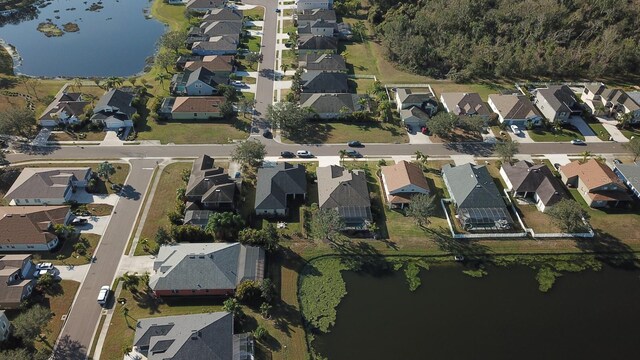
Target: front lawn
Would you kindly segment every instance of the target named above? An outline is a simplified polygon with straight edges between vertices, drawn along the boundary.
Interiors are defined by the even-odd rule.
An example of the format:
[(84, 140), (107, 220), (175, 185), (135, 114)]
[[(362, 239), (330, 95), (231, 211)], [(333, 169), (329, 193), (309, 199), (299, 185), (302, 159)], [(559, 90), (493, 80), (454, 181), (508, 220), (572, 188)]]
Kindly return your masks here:
[[(347, 122), (329, 122), (325, 123), (319, 122), (314, 122), (314, 130), (307, 136), (296, 140), (295, 142), (306, 143), (347, 143), (348, 141), (357, 140), (366, 143), (404, 143), (408, 142), (408, 137), (405, 130), (401, 127), (393, 124), (376, 122), (370, 122), (355, 123)], [(286, 139), (285, 141), (289, 143), (294, 143), (294, 140)]]
[(611, 136), (604, 126), (601, 123), (597, 122), (587, 122), (588, 125), (592, 130), (598, 137), (600, 140), (605, 141), (609, 141)]
[(633, 137), (640, 137), (640, 128), (629, 127), (627, 128), (620, 129), (624, 136), (630, 139)]
[[(82, 234), (77, 233), (70, 236), (69, 239), (62, 241), (62, 244), (58, 248), (51, 252), (42, 252), (34, 253), (34, 262), (39, 262), (43, 261), (50, 262), (58, 266), (79, 265), (88, 264), (101, 238), (101, 235), (88, 233)], [(79, 242), (84, 242), (86, 250), (84, 255), (77, 254), (74, 249), (74, 245)], [(62, 255), (62, 259), (57, 258)]]
[(259, 21), (263, 21), (264, 12), (264, 8), (262, 7), (257, 6), (252, 9), (247, 10), (243, 10), (243, 16), (247, 19), (245, 20)]
[(249, 135), (248, 131), (250, 123), (244, 119), (235, 118), (231, 119), (195, 121), (190, 122), (184, 121), (179, 122), (173, 121), (161, 121), (157, 122), (149, 121), (142, 128), (138, 135), (138, 140), (158, 140), (164, 144), (170, 143), (183, 144), (196, 144), (209, 143), (224, 144), (229, 143), (233, 140), (246, 139)]
[(50, 137), (49, 141), (103, 141), (106, 135), (106, 132), (100, 131), (89, 131), (87, 132), (81, 132), (75, 133), (75, 136), (65, 132), (53, 132)]
[(35, 296), (41, 297), (36, 303), (48, 308), (52, 311), (53, 316), (47, 325), (44, 332), (46, 339), (46, 343), (38, 341), (34, 342), (37, 349), (41, 349), (46, 346), (47, 347), (53, 346), (61, 331), (64, 324), (61, 316), (68, 314), (80, 284), (78, 282), (67, 280), (60, 280), (58, 290), (54, 295), (42, 295), (36, 294)]
[(584, 140), (584, 136), (580, 132), (572, 130), (566, 129), (562, 129), (558, 132), (552, 129), (550, 130), (546, 130), (542, 128), (535, 128), (532, 130), (528, 130), (528, 133), (531, 139), (536, 142), (568, 142), (574, 139)]
[(247, 48), (250, 52), (260, 52), (261, 44), (261, 37), (257, 36), (247, 36), (249, 37), (244, 37), (241, 41), (241, 47)]
[(289, 49), (287, 50), (282, 50), (282, 63), (287, 65), (290, 69), (297, 68), (298, 64), (298, 56), (296, 51), (294, 50)]

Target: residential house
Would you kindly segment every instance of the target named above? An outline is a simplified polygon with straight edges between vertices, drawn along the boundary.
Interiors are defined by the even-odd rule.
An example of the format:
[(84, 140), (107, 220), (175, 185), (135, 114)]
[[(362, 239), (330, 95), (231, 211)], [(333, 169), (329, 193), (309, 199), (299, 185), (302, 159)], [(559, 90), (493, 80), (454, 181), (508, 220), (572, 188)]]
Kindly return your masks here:
[(349, 92), (348, 76), (344, 73), (336, 72), (321, 72), (317, 73), (303, 73), (301, 77), (302, 89), (302, 93), (345, 93)]
[(624, 184), (608, 166), (594, 159), (591, 159), (582, 164), (580, 161), (574, 161), (559, 168), (559, 172), (563, 183), (572, 188), (576, 188), (587, 204), (591, 207), (597, 208), (606, 207), (616, 207), (620, 205), (626, 205), (631, 202), (631, 198), (627, 193), (627, 189)]
[(609, 115), (619, 119), (626, 114), (630, 114), (631, 118), (629, 122), (633, 124), (640, 122), (640, 106), (638, 102), (631, 97), (622, 89), (608, 89), (604, 83), (593, 83), (585, 85), (583, 90), (582, 97), (583, 102), (587, 105), (588, 110), (595, 115)]
[(217, 94), (217, 86), (221, 83), (226, 84), (228, 80), (221, 79), (214, 73), (202, 67), (201, 67), (193, 71), (186, 71), (174, 75), (171, 82), (170, 88), (171, 92), (178, 95), (197, 96), (205, 96)]
[(369, 192), (367, 185), (366, 174), (364, 170), (348, 170), (340, 166), (332, 165), (330, 166), (317, 168), (317, 176), (319, 203), (320, 209), (337, 211), (344, 222), (345, 226), (344, 230), (365, 230), (369, 224), (373, 221), (371, 207)]
[(298, 34), (302, 35), (305, 34), (310, 34), (316, 36), (337, 36), (337, 23), (333, 22), (326, 21), (322, 19), (318, 19), (307, 23), (303, 25), (298, 25)]
[(519, 161), (514, 164), (504, 163), (500, 169), (500, 173), (506, 185), (507, 190), (511, 192), (514, 197), (531, 200), (535, 204), (539, 211), (543, 212), (547, 209), (566, 197), (564, 188), (560, 182), (553, 174), (549, 167), (543, 164), (536, 165), (528, 161)]
[(215, 21), (211, 22), (204, 22), (196, 29), (192, 29), (189, 36), (194, 36), (197, 34), (206, 35), (211, 37), (227, 35), (239, 35), (242, 31), (242, 22), (232, 21)]
[(95, 107), (91, 119), (92, 122), (96, 124), (102, 124), (108, 129), (113, 130), (125, 127), (132, 127), (133, 125), (132, 117), (136, 113), (136, 109), (131, 105), (134, 98), (134, 96), (129, 93), (116, 89), (111, 89), (100, 98)]
[(300, 54), (298, 66), (304, 69), (304, 73), (336, 72), (346, 72), (347, 70), (346, 63), (344, 59), (341, 55), (320, 53), (308, 53), (301, 55)]
[(262, 248), (243, 245), (239, 243), (182, 243), (177, 245), (161, 246), (153, 265), (153, 272), (150, 276), (149, 286), (156, 296), (192, 296), (233, 295), (237, 286), (243, 281), (248, 280), (261, 281), (264, 275), (265, 253)]
[(581, 115), (582, 109), (573, 91), (567, 85), (552, 85), (546, 88), (535, 89), (535, 98), (534, 103), (542, 113), (548, 121), (563, 123), (567, 122), (572, 115)]
[[(188, 208), (202, 210), (211, 210), (232, 211), (236, 209), (236, 201), (239, 194), (238, 184), (232, 179), (229, 176), (225, 169), (214, 165), (215, 160), (207, 155), (202, 155), (194, 162), (185, 193)], [(194, 208), (191, 203), (196, 206)]]
[(336, 53), (338, 48), (338, 42), (337, 38), (328, 36), (317, 36), (310, 34), (301, 34), (298, 39), (297, 50), (298, 48), (298, 54), (303, 55), (309, 53), (317, 52), (322, 53)]
[(334, 10), (315, 8), (314, 9), (306, 10), (301, 11), (294, 15), (294, 23), (298, 26), (304, 26), (313, 22), (317, 20), (323, 20), (330, 23), (337, 23), (337, 18), (336, 13)]
[(410, 109), (404, 109), (400, 110), (400, 117), (403, 122), (405, 126), (409, 126), (413, 129), (420, 129), (427, 125), (427, 121), (429, 120), (430, 116), (426, 113), (420, 108), (413, 105)]
[(216, 8), (220, 8), (224, 7), (228, 0), (189, 0), (186, 4), (186, 9), (191, 12), (196, 12), (203, 13)]
[(634, 164), (616, 164), (614, 168), (614, 172), (618, 177), (631, 191), (637, 199), (640, 199), (640, 165)]
[(209, 360), (213, 359), (228, 360), (249, 360), (254, 358), (254, 346), (252, 337), (247, 334), (234, 334), (234, 322), (233, 315), (228, 312), (217, 312), (213, 313), (207, 313), (146, 318), (137, 321), (133, 344), (133, 358), (143, 358), (149, 360), (184, 359), (195, 360)]
[(197, 97), (176, 97), (171, 108), (171, 118), (174, 120), (195, 120), (200, 119), (204, 120), (220, 118), (224, 117), (221, 108), (225, 101), (225, 98), (221, 96), (201, 96)]
[(381, 167), (381, 177), (385, 196), (390, 208), (403, 208), (411, 203), (411, 200), (414, 195), (421, 194), (429, 195), (431, 191), (427, 181), (421, 168), (415, 164), (404, 160), (393, 165)]
[(199, 57), (193, 60), (185, 61), (183, 65), (183, 70), (194, 71), (201, 67), (213, 72), (217, 78), (224, 79), (228, 78), (234, 71), (234, 57), (230, 55), (209, 55), (207, 56)]
[(79, 188), (84, 188), (87, 184), (92, 175), (91, 168), (24, 168), (4, 197), (13, 205), (29, 206), (36, 205), (61, 205), (70, 200), (74, 192)]
[(57, 247), (59, 240), (54, 228), (55, 225), (66, 225), (70, 219), (71, 215), (68, 206), (5, 206), (0, 208), (0, 252), (19, 252), (50, 251)]
[(307, 185), (305, 167), (301, 164), (294, 165), (286, 163), (280, 163), (272, 167), (263, 167), (258, 169), (255, 202), (254, 210), (257, 215), (268, 216), (284, 216), (288, 214), (289, 206), (289, 201), (294, 201), (298, 199), (305, 199), (307, 192)]
[(91, 103), (87, 101), (84, 101), (80, 93), (68, 93), (60, 91), (38, 119), (40, 125), (46, 127), (51, 127), (64, 124), (74, 124), (80, 122), (79, 116), (83, 114), (86, 106)]
[(0, 257), (0, 310), (11, 309), (15, 309), (19, 308), (21, 303), (30, 296), (36, 284), (33, 274), (35, 271), (35, 266), (32, 262), (32, 255), (28, 254), (13, 254)]
[(513, 222), (502, 196), (493, 179), (484, 165), (480, 166), (468, 163), (463, 165), (456, 166), (446, 165), (442, 168), (443, 179), (456, 212), (455, 217), (465, 230), (504, 230), (512, 228)]
[(440, 99), (447, 112), (453, 113), (459, 116), (479, 116), (487, 119), (491, 115), (491, 111), (485, 102), (483, 101), (478, 93), (442, 93)]
[(320, 9), (333, 9), (333, 0), (297, 0), (297, 11), (300, 12), (305, 10)]
[(232, 35), (222, 35), (209, 37), (208, 40), (202, 41), (195, 41), (191, 48), (192, 53), (199, 56), (218, 55), (234, 55), (238, 52), (239, 38), (238, 34)]
[(438, 104), (434, 94), (430, 91), (426, 92), (424, 91), (416, 91), (409, 88), (397, 88), (395, 95), (395, 100), (398, 112), (414, 107), (420, 108), (424, 112), (430, 116), (433, 116), (438, 110)]
[(236, 8), (228, 7), (221, 7), (208, 10), (206, 14), (202, 17), (202, 21), (208, 22), (219, 21), (234, 21), (243, 22), (243, 11)]
[(498, 116), (499, 121), (508, 125), (526, 126), (528, 124), (535, 126), (542, 124), (543, 116), (542, 114), (525, 95), (511, 95), (491, 94), (489, 97), (488, 103), (490, 107)]
[(1, 343), (9, 338), (11, 331), (11, 324), (9, 320), (5, 314), (5, 310), (0, 310), (0, 343)]
[(310, 108), (316, 116), (322, 119), (334, 119), (348, 115), (358, 111), (364, 111), (369, 109), (369, 98), (366, 94), (334, 93), (327, 94), (317, 93), (302, 93), (300, 97), (300, 106), (304, 108)]

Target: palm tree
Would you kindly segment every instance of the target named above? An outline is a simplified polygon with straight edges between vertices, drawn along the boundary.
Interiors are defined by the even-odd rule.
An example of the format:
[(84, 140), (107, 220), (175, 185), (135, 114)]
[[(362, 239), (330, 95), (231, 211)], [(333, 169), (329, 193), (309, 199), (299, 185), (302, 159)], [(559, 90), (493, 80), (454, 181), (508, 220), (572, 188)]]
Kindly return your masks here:
[(140, 278), (138, 276), (125, 272), (119, 279), (122, 283), (122, 285), (125, 290), (129, 290), (135, 293), (135, 289), (140, 282)]
[(347, 154), (346, 150), (342, 149), (343, 150), (339, 150), (339, 153), (338, 151), (340, 158), (340, 164), (342, 164), (344, 159), (345, 158)]
[(97, 172), (99, 176), (104, 178), (108, 181), (110, 182), (109, 176), (115, 174), (115, 169), (112, 164), (111, 165), (108, 161), (104, 161), (104, 162), (99, 164), (97, 168)]
[(588, 159), (589, 158), (593, 156), (593, 153), (589, 151), (585, 151), (579, 154), (582, 157), (581, 162), (582, 163), (586, 162)]
[(94, 78), (93, 80), (97, 87), (102, 88), (101, 83), (100, 85), (101, 80), (98, 78)]
[(285, 63), (282, 63), (281, 65), (281, 69), (283, 72), (283, 74), (284, 76), (289, 67), (289, 65)]
[(155, 77), (154, 79), (160, 83), (164, 90), (164, 80), (168, 79), (168, 75), (164, 73), (158, 73)]
[(136, 86), (137, 78), (135, 77), (131, 77), (127, 79), (131, 84), (133, 88), (134, 87)]
[(427, 164), (429, 156), (420, 151), (416, 151), (415, 153), (416, 159), (420, 165), (420, 166), (423, 170), (423, 171), (427, 168)]
[(80, 92), (82, 88), (82, 80), (78, 78), (74, 78), (73, 80), (72, 87), (73, 87), (75, 91)]

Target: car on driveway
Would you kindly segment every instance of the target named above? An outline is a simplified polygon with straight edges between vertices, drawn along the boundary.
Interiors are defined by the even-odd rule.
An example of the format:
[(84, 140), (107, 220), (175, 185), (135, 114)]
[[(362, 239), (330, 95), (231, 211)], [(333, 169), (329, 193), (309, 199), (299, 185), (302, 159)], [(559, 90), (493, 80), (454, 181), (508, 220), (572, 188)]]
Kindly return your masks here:
[(579, 139), (573, 139), (572, 141), (571, 139), (571, 144), (576, 145), (585, 145), (584, 141), (583, 141)]
[(263, 137), (264, 137), (268, 139), (271, 139), (273, 136), (272, 132), (270, 130), (266, 130), (265, 132), (264, 130)]
[(553, 165), (556, 170), (560, 170), (558, 169), (562, 166), (558, 163), (554, 163)]
[(623, 163), (622, 162), (622, 161), (616, 158), (616, 159), (613, 160), (614, 164), (618, 165)]
[(54, 268), (53, 264), (51, 263), (40, 263), (36, 265), (36, 269), (39, 270), (50, 270)]
[(42, 270), (37, 270), (34, 274), (35, 277), (39, 277), (46, 274), (49, 274), (53, 276), (55, 275), (55, 273), (53, 269), (44, 269)]
[(312, 158), (313, 156), (313, 155), (310, 151), (304, 150), (298, 150), (296, 153), (297, 156), (301, 158)]
[(511, 125), (511, 129), (515, 136), (516, 135), (520, 135), (521, 133), (521, 132), (517, 125)]
[(286, 158), (295, 158), (296, 156), (293, 152), (287, 151), (282, 151), (281, 153), (281, 157)]
[(81, 218), (76, 218), (72, 220), (71, 225), (82, 225), (87, 223), (88, 221), (87, 219)]
[(363, 144), (359, 141), (350, 141), (349, 143), (348, 141), (348, 146), (351, 147), (363, 147)]
[(240, 87), (244, 87), (247, 85), (243, 82), (241, 81), (237, 81), (233, 80), (235, 81), (231, 81), (231, 83), (233, 86)]
[(359, 152), (353, 149), (349, 149), (345, 150), (347, 156), (353, 158), (358, 158), (362, 156)]

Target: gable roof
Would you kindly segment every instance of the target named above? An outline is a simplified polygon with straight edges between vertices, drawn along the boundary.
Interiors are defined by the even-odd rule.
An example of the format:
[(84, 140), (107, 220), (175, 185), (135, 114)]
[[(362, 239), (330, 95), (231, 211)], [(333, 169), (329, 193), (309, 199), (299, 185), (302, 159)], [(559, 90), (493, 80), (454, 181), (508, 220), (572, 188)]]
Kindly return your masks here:
[(364, 109), (364, 106), (359, 103), (360, 98), (366, 98), (369, 96), (360, 94), (340, 93), (302, 93), (300, 96), (300, 106), (304, 108), (307, 107), (312, 108), (317, 114), (328, 113), (339, 113), (341, 109), (345, 108), (352, 112), (355, 111), (360, 111)]
[(233, 55), (206, 55), (208, 56), (201, 57), (200, 60), (196, 60), (186, 61), (184, 65), (184, 69), (192, 71), (200, 67), (203, 67), (210, 71), (215, 72), (233, 72)]
[(624, 188), (624, 185), (621, 181), (607, 165), (600, 162), (595, 159), (591, 159), (582, 164), (578, 161), (574, 161), (559, 168), (559, 172), (568, 178), (578, 177), (583, 183), (590, 190), (609, 184), (614, 184)]
[(408, 119), (412, 117), (416, 117), (423, 120), (427, 120), (429, 119), (429, 115), (427, 114), (421, 109), (415, 106), (412, 106), (408, 109), (404, 109), (400, 110), (400, 116), (402, 120)]
[(525, 95), (512, 95), (490, 94), (489, 98), (495, 107), (499, 115), (506, 119), (527, 119), (535, 117), (542, 117), (541, 113)]
[(184, 112), (188, 113), (207, 112), (220, 112), (220, 106), (225, 102), (225, 98), (221, 96), (188, 96), (186, 97), (176, 97), (171, 112), (174, 113), (180, 113)]
[(430, 93), (420, 92), (415, 92), (411, 89), (407, 88), (399, 88), (395, 91), (397, 91), (397, 95), (401, 103), (419, 103), (421, 104), (427, 102), (436, 102), (434, 95)]
[(392, 191), (411, 185), (418, 187), (430, 192), (430, 188), (422, 170), (417, 165), (404, 160), (393, 165), (381, 167), (381, 171), (386, 182), (386, 186), (389, 191)]
[(206, 14), (202, 18), (203, 21), (243, 21), (243, 11), (235, 8), (227, 7), (223, 7), (221, 8), (215, 8), (208, 10)]
[(9, 190), (6, 193), (5, 198), (10, 200), (17, 199), (58, 199), (63, 198), (71, 181), (76, 181), (80, 179), (84, 179), (92, 170), (88, 168), (24, 168)]
[(224, 202), (226, 203), (234, 201), (237, 188), (234, 180), (230, 178), (223, 168), (214, 166), (214, 159), (209, 156), (204, 154), (195, 161), (193, 166), (186, 189), (185, 194), (187, 198), (197, 197), (202, 202), (217, 203)]
[(321, 72), (319, 73), (303, 73), (301, 77), (302, 87), (302, 92), (309, 92), (338, 93), (349, 92), (348, 77), (345, 73), (335, 72)]
[(298, 22), (305, 22), (317, 20), (322, 19), (326, 21), (330, 21), (335, 22), (337, 19), (335, 10), (323, 9), (311, 9), (309, 10), (305, 10), (298, 12), (297, 17)]
[(60, 113), (64, 111), (67, 115), (77, 116), (83, 113), (86, 106), (91, 102), (83, 101), (80, 93), (68, 93), (60, 92), (52, 102), (47, 107), (39, 118), (39, 120), (45, 119), (49, 119), (54, 117), (58, 117)]
[(53, 226), (59, 224), (63, 224), (69, 211), (69, 206), (5, 206), (0, 208), (0, 245), (25, 244), (47, 244), (51, 241), (57, 238), (53, 230)]
[(202, 9), (206, 9), (219, 8), (223, 6), (226, 1), (227, 0), (189, 0), (186, 5), (186, 8), (189, 10)]
[(602, 99), (606, 100), (610, 102), (614, 105), (622, 105), (630, 111), (635, 111), (640, 109), (640, 105), (630, 96), (622, 89), (605, 89), (601, 95)]
[(329, 22), (322, 19), (318, 19), (312, 21), (306, 22), (302, 25), (299, 25), (297, 29), (299, 34), (311, 34), (313, 29), (333, 29), (335, 33), (337, 29), (337, 24), (334, 22)]
[(565, 193), (562, 185), (547, 166), (543, 164), (537, 165), (527, 161), (519, 161), (512, 165), (508, 163), (503, 164), (502, 167), (515, 192), (535, 192), (545, 206), (551, 206), (563, 199)]
[(570, 112), (579, 108), (576, 97), (572, 90), (567, 85), (551, 85), (546, 88), (537, 89), (536, 96), (543, 97), (555, 112)]
[(204, 83), (210, 86), (215, 87), (219, 84), (216, 81), (216, 77), (214, 73), (208, 70), (203, 67), (200, 67), (190, 73), (188, 77), (185, 86), (189, 86), (199, 81)]
[(372, 219), (371, 210), (371, 204), (367, 185), (366, 174), (363, 170), (347, 170), (341, 166), (332, 165), (330, 166), (317, 168), (317, 174), (319, 205), (321, 209), (336, 209), (342, 218), (359, 218), (370, 221)]
[(26, 259), (31, 259), (33, 255), (27, 254), (13, 254), (9, 255), (0, 256), (0, 307), (9, 308), (13, 308), (13, 304), (20, 304), (25, 288), (30, 285), (33, 286), (35, 283), (35, 278), (25, 279), (19, 278), (11, 282), (9, 281), (11, 276), (17, 272), (22, 272), (23, 270), (22, 265)]
[(499, 190), (495, 184), (493, 179), (484, 165), (480, 166), (468, 163), (463, 165), (453, 166), (448, 164), (442, 167), (443, 176), (451, 197), (452, 197), (458, 208), (502, 208), (506, 207)]
[(232, 35), (239, 35), (242, 29), (242, 22), (232, 21), (213, 21), (211, 22), (203, 22), (200, 26), (200, 31), (204, 34), (211, 36)]
[(100, 98), (94, 109), (94, 114), (99, 113), (117, 113), (125, 115), (129, 118), (136, 112), (135, 108), (130, 105), (134, 97), (128, 93), (118, 89), (111, 89)]
[(346, 71), (347, 69), (345, 59), (340, 55), (335, 54), (313, 53), (306, 54), (300, 55), (300, 59), (299, 63), (308, 70), (340, 71)]
[(258, 169), (255, 203), (255, 210), (264, 209), (270, 210), (275, 209), (287, 209), (287, 194), (306, 194), (307, 190), (307, 186), (305, 168), (302, 164), (293, 165), (285, 162), (286, 163), (280, 163), (273, 167), (263, 167)]
[(192, 51), (197, 50), (209, 50), (211, 51), (215, 50), (226, 51), (236, 51), (238, 46), (239, 35), (235, 34), (224, 34), (226, 35), (213, 36), (209, 37), (207, 41), (195, 41), (192, 46)]
[(233, 358), (233, 317), (231, 313), (225, 312), (216, 312), (214, 313), (207, 313), (149, 318), (141, 319), (137, 321), (133, 345), (139, 349), (144, 347), (149, 350), (141, 352), (150, 360), (164, 360), (169, 359), (180, 360), (184, 359), (193, 360), (225, 360)]
[(310, 34), (303, 34), (299, 36), (298, 45), (298, 49), (307, 50), (337, 50), (338, 46), (338, 42), (337, 38), (330, 36), (318, 36)]
[(246, 246), (239, 243), (182, 243), (177, 245), (161, 246), (154, 263), (154, 272), (150, 277), (149, 285), (154, 291), (167, 290), (218, 289), (222, 290), (233, 289), (244, 280), (261, 280), (263, 276), (264, 251), (258, 247)]
[(442, 101), (450, 111), (457, 115), (473, 115), (486, 116), (492, 114), (487, 105), (484, 101), (483, 101), (478, 93), (442, 93), (441, 96)]

